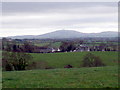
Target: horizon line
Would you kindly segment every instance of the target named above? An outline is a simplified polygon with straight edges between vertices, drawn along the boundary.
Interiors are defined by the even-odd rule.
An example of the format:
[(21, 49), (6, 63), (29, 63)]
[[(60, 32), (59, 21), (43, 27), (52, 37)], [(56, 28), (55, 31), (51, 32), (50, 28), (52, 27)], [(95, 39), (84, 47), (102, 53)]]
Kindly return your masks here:
[(6, 36), (2, 36), (2, 38), (6, 37), (10, 37), (21, 36), (35, 36), (42, 35), (54, 32), (59, 31), (73, 31), (81, 33), (89, 34), (94, 33), (96, 34), (97, 33), (110, 32), (120, 32), (118, 31), (104, 31), (98, 32), (94, 32), (88, 33), (90, 32), (86, 33), (88, 32), (82, 32), (75, 30), (68, 30), (64, 29), (62, 30), (58, 30), (45, 33), (41, 34), (32, 34), (34, 35), (30, 34), (22, 35), (18, 35)]

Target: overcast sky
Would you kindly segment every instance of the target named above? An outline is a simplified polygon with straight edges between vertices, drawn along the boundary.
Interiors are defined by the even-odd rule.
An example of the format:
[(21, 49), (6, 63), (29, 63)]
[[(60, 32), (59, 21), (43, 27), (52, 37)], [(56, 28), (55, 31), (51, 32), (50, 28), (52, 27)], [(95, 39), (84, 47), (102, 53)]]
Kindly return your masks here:
[(111, 2), (104, 3), (106, 2), (100, 3), (102, 2), (96, 2), (98, 3), (93, 2), (87, 3), (89, 2), (82, 3), (84, 2), (75, 2), (77, 3), (71, 2), (63, 2), (65, 3), (59, 2), (55, 2), (57, 3), (51, 2), (44, 2), (46, 3), (40, 2), (25, 2), (8, 2), (10, 3), (6, 2), (2, 3), (2, 30), (0, 30), (0, 36), (6, 36), (25, 35), (38, 35), (54, 31), (59, 30), (75, 30), (81, 32), (90, 33), (94, 33), (106, 31), (118, 31), (118, 3), (113, 2), (109, 3)]

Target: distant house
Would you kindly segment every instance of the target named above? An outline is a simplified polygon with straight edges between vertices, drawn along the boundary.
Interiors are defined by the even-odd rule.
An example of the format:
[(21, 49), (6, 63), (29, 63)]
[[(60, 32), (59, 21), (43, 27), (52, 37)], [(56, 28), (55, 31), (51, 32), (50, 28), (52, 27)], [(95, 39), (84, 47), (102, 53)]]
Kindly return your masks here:
[(61, 51), (58, 47), (58, 51), (57, 49), (58, 52)]
[(55, 52), (56, 51), (53, 47), (52, 50), (52, 52)]
[(75, 52), (76, 52), (76, 50), (72, 51)]
[(79, 52), (86, 51), (90, 51), (90, 48), (87, 46), (83, 45), (79, 45), (74, 51), (75, 52)]
[(60, 49), (58, 48), (52, 48), (52, 52), (54, 53), (55, 52), (60, 52)]

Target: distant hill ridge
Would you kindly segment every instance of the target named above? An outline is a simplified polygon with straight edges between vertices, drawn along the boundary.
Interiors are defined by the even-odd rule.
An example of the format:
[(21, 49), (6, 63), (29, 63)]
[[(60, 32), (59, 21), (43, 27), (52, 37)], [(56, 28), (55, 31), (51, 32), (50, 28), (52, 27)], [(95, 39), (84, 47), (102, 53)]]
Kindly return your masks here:
[(19, 39), (47, 39), (45, 38), (56, 39), (69, 38), (73, 38), (88, 37), (118, 37), (118, 32), (109, 31), (105, 32), (97, 33), (82, 33), (77, 31), (71, 30), (60, 30), (56, 31), (44, 34), (40, 35), (28, 35), (16, 36), (12, 36), (8, 38)]

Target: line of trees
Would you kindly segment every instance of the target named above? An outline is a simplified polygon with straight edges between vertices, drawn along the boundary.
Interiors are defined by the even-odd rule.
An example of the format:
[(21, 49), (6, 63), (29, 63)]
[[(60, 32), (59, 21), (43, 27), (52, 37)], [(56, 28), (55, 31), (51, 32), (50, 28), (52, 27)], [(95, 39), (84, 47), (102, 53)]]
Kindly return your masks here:
[(21, 45), (14, 43), (10, 42), (12, 43), (6, 42), (8, 43), (3, 43), (2, 48), (2, 50), (6, 51), (15, 52), (25, 52), (30, 53), (34, 52), (34, 49), (38, 47), (36, 46), (35, 46), (29, 43), (30, 42), (25, 42)]

